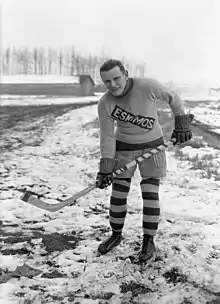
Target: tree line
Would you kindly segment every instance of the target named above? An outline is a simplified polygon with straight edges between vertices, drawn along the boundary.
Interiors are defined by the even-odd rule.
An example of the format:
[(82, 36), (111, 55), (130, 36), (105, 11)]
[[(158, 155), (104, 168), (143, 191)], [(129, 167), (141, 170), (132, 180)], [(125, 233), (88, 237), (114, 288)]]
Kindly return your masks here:
[[(32, 48), (26, 47), (9, 47), (2, 49), (1, 56), (1, 73), (4, 75), (23, 74), (42, 75), (60, 75), (71, 76), (79, 74), (89, 74), (95, 80), (99, 80), (99, 69), (104, 60), (110, 57), (106, 55), (97, 56), (97, 55), (90, 54), (86, 56), (81, 54), (74, 46), (62, 50), (58, 50), (51, 48), (36, 47)], [(133, 63), (124, 57), (121, 60), (126, 66), (131, 76), (145, 77), (146, 67), (145, 63)]]

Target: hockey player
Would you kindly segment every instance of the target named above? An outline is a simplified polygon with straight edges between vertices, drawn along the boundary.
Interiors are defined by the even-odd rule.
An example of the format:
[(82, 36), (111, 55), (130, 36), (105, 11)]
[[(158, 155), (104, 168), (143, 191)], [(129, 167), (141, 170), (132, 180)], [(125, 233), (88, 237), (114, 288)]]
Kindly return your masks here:
[[(163, 143), (164, 142), (162, 129), (158, 121), (157, 110), (157, 100), (161, 100), (168, 103), (175, 117), (175, 127), (171, 137), (176, 139), (176, 143), (182, 143), (191, 139), (192, 135), (190, 128), (190, 124), (193, 116), (185, 113), (184, 104), (178, 95), (167, 88), (154, 79), (142, 78), (133, 78), (129, 77), (128, 72), (120, 61), (114, 59), (110, 59), (103, 63), (100, 69), (100, 74), (107, 91), (101, 98), (98, 104), (98, 115), (100, 126), (100, 151), (101, 157), (99, 165), (99, 170), (96, 180), (96, 186), (101, 189), (105, 188), (112, 184), (112, 191), (110, 199), (109, 220), (112, 233), (110, 237), (99, 245), (98, 250), (100, 254), (105, 254), (120, 244), (127, 210), (127, 199), (130, 188), (131, 180), (137, 167), (137, 165), (119, 175), (117, 178), (113, 179), (112, 172), (128, 163), (149, 150)], [(155, 250), (154, 237), (157, 232), (160, 213), (159, 196), (159, 189), (160, 179), (166, 176), (166, 155), (164, 150), (158, 153), (138, 164), (141, 177), (140, 187), (141, 187), (143, 202), (143, 239), (142, 248), (138, 259), (142, 263), (153, 257)], [(117, 127), (115, 132), (115, 121)]]

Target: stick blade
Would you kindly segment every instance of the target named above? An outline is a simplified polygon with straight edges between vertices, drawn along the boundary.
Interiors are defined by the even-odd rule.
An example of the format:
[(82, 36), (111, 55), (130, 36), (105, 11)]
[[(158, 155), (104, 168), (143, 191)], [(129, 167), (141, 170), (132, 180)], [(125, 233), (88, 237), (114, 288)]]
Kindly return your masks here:
[(92, 184), (75, 194), (69, 198), (56, 204), (51, 204), (47, 203), (41, 199), (36, 197), (29, 191), (24, 191), (24, 193), (21, 197), (21, 200), (34, 206), (41, 209), (51, 212), (55, 212), (61, 209), (66, 206), (70, 205), (75, 202), (80, 198), (82, 197), (91, 191), (96, 188), (96, 183)]
[(35, 197), (27, 191), (22, 195), (20, 199), (25, 202), (31, 205), (44, 210), (52, 212), (55, 212), (62, 208), (61, 206), (60, 208), (60, 204), (49, 204), (43, 201), (42, 200)]

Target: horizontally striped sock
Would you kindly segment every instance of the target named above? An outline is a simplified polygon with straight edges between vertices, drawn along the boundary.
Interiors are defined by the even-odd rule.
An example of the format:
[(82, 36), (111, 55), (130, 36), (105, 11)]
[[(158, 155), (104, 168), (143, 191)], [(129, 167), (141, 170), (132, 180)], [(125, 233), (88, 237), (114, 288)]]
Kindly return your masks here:
[(142, 195), (143, 201), (143, 234), (147, 234), (150, 235), (155, 236), (158, 228), (159, 218), (160, 214), (159, 195), (159, 188), (160, 180), (158, 179), (150, 178), (148, 179), (143, 179), (140, 184), (141, 186)]
[(110, 204), (109, 217), (110, 225), (113, 231), (120, 232), (123, 230), (125, 219), (127, 212), (127, 197), (130, 189), (131, 179), (132, 178), (126, 178), (122, 179), (116, 178), (113, 183), (112, 186), (112, 194), (110, 200)]

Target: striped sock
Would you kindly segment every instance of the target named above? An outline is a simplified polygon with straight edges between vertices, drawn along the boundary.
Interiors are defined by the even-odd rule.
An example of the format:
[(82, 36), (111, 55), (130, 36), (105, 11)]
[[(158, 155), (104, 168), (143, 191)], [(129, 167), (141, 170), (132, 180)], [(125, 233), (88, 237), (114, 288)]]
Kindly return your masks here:
[(126, 178), (122, 179), (116, 178), (113, 183), (112, 186), (112, 194), (110, 200), (110, 206), (109, 215), (110, 225), (113, 231), (120, 232), (124, 229), (123, 228), (127, 211), (127, 197), (130, 189), (131, 179), (132, 178)]
[(150, 178), (148, 179), (143, 179), (140, 184), (141, 186), (142, 195), (143, 201), (143, 234), (147, 234), (150, 235), (155, 236), (158, 228), (159, 218), (160, 214), (159, 195), (159, 188), (160, 180), (158, 179)]

